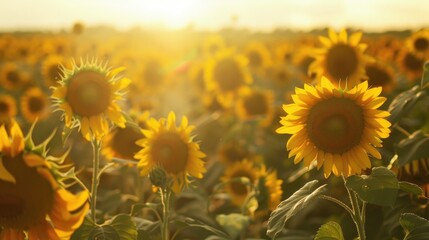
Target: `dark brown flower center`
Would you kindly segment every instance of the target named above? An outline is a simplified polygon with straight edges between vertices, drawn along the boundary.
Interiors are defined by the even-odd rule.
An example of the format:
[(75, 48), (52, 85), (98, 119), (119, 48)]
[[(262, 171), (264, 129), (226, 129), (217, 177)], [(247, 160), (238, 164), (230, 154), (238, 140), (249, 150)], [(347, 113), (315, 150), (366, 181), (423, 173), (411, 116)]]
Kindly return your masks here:
[(38, 113), (42, 111), (45, 107), (45, 101), (40, 97), (42, 96), (31, 96), (28, 101), (28, 105), (30, 112), (34, 113)]
[(124, 128), (117, 128), (115, 131), (112, 141), (112, 149), (117, 156), (121, 158), (132, 160), (134, 160), (134, 155), (142, 148), (135, 144), (135, 142), (140, 139), (143, 138), (143, 134), (138, 131), (138, 130), (131, 127), (128, 127)]
[(105, 111), (108, 107), (110, 103), (112, 95), (111, 89), (109, 84), (105, 76), (100, 73), (92, 71), (83, 71), (74, 75), (70, 81), (68, 88), (67, 94), (66, 98), (71, 107), (73, 112), (81, 116), (92, 116), (97, 115)]
[(32, 168), (27, 166), (24, 161), (24, 156), (22, 153), (12, 159), (10, 156), (3, 156), (3, 162), (6, 168), (16, 179), (16, 184), (0, 180), (0, 226), (12, 228), (23, 229), (33, 226), (40, 223), (52, 209), (54, 202), (54, 191), (50, 183), (41, 175), (37, 172), (36, 168)]
[(0, 112), (1, 114), (5, 114), (9, 112), (10, 108), (9, 104), (7, 102), (3, 101), (1, 101), (0, 104)]
[(155, 139), (151, 148), (151, 155), (154, 161), (162, 166), (168, 173), (177, 174), (185, 170), (188, 162), (189, 154), (189, 149), (187, 143), (176, 133), (170, 132), (166, 132), (161, 134)]
[(351, 149), (360, 143), (364, 128), (364, 122), (363, 111), (361, 107), (357, 105), (354, 101), (346, 98), (333, 98), (319, 101), (311, 108), (308, 116), (307, 129), (310, 140), (316, 147), (326, 152), (337, 154), (341, 154)]
[(424, 62), (423, 59), (420, 58), (411, 53), (407, 53), (405, 57), (404, 58), (404, 64), (406, 68), (412, 71), (421, 71), (423, 67)]
[(53, 84), (54, 83), (61, 79), (61, 71), (59, 67), (57, 66), (59, 65), (52, 65), (48, 68), (49, 82), (50, 80)]
[(391, 76), (383, 69), (374, 65), (368, 65), (366, 68), (366, 73), (369, 79), (369, 84), (374, 87), (383, 86), (392, 82), (393, 80)]
[(8, 73), (7, 71), (6, 78), (7, 80), (12, 83), (15, 84), (19, 83), (21, 79), (20, 80), (20, 76), (18, 72), (16, 71), (9, 71)]
[(237, 143), (232, 143), (234, 144), (229, 144), (222, 147), (220, 151), (220, 153), (222, 157), (226, 162), (233, 163), (240, 161), (244, 159), (248, 156), (248, 153), (245, 148), (244, 148), (240, 145)]
[(423, 51), (427, 50), (429, 46), (429, 42), (427, 38), (417, 38), (414, 42), (414, 46), (417, 50), (422, 51)]
[(252, 174), (247, 171), (243, 170), (238, 170), (231, 176), (231, 180), (234, 179), (236, 179), (230, 183), (230, 187), (233, 193), (235, 194), (244, 196), (247, 195), (248, 191), (248, 187), (244, 184), (240, 182), (239, 182), (237, 178), (241, 178), (244, 177), (248, 178), (251, 183), (255, 181), (255, 180)]
[(267, 114), (268, 110), (268, 104), (266, 96), (262, 93), (255, 92), (244, 99), (244, 105), (243, 103), (246, 113), (250, 116), (254, 116), (263, 115)]
[(222, 91), (234, 91), (238, 89), (243, 83), (244, 79), (243, 72), (242, 74), (239, 64), (238, 66), (238, 62), (233, 59), (229, 58), (226, 58), (217, 63), (214, 69), (214, 78), (217, 83)]
[(358, 57), (355, 51), (351, 46), (344, 44), (336, 44), (330, 48), (327, 54), (326, 61), (327, 72), (337, 80), (346, 80), (356, 71), (358, 64)]

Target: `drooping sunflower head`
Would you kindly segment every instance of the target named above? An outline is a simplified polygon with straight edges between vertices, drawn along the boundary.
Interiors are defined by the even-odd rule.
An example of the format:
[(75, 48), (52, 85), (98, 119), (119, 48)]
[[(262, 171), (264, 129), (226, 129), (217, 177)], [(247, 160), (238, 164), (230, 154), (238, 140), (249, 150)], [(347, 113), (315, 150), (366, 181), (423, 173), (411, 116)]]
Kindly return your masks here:
[(120, 77), (117, 75), (125, 69), (123, 68), (118, 68), (111, 71), (104, 65), (99, 64), (95, 61), (87, 61), (77, 65), (73, 62), (73, 69), (67, 69), (63, 68), (63, 77), (59, 82), (59, 86), (53, 88), (52, 98), (55, 106), (59, 110), (64, 112), (63, 117), (66, 127), (71, 128), (79, 127), (83, 137), (89, 141), (93, 139), (101, 139), (109, 130), (109, 120), (119, 127), (125, 127), (126, 120), (117, 101), (123, 100), (124, 90), (131, 81), (126, 78)]
[[(241, 206), (245, 201), (247, 197), (251, 187), (257, 182), (261, 174), (260, 169), (247, 159), (237, 162), (233, 165), (227, 168), (224, 175), (221, 179), (222, 182), (226, 184), (226, 190), (230, 195), (232, 199), (232, 203), (237, 206)], [(242, 179), (246, 179), (245, 181)]]
[(316, 73), (319, 80), (323, 76), (325, 76), (331, 80), (335, 87), (337, 85), (352, 87), (359, 83), (365, 74), (365, 64), (374, 60), (364, 53), (367, 45), (360, 42), (362, 35), (361, 31), (354, 33), (349, 37), (346, 30), (342, 30), (338, 35), (331, 29), (329, 31), (329, 39), (320, 35), (319, 39), (324, 48), (316, 49), (314, 55), (316, 59), (310, 66), (310, 71)]
[(173, 180), (172, 189), (176, 192), (180, 192), (182, 188), (190, 182), (189, 176), (197, 178), (202, 178), (203, 174), (206, 170), (204, 166), (204, 162), (202, 159), (206, 155), (200, 151), (198, 143), (194, 142), (193, 137), (190, 135), (194, 127), (188, 125), (187, 117), (183, 117), (180, 125), (176, 127), (176, 117), (174, 113), (170, 112), (166, 120), (164, 117), (159, 120), (152, 118), (147, 121), (147, 125), (148, 129), (142, 131), (145, 137), (136, 142), (142, 149), (134, 157), (139, 160), (138, 166), (141, 170), (140, 174), (144, 176), (148, 175), (150, 171), (160, 166)]
[(248, 91), (243, 91), (239, 98), (236, 106), (237, 112), (239, 117), (244, 120), (259, 118), (263, 119), (262, 124), (268, 124), (273, 114), (274, 108), (273, 109), (274, 101), (274, 97), (272, 92), (259, 90), (250, 90)]
[(396, 85), (395, 75), (394, 74), (394, 70), (389, 66), (378, 61), (376, 62), (367, 64), (366, 67), (366, 74), (368, 78), (369, 85), (371, 86), (378, 87), (382, 87), (384, 95), (390, 92), (395, 89)]
[(9, 123), (11, 119), (12, 119), (16, 116), (17, 112), (16, 102), (14, 98), (12, 96), (4, 94), (0, 95), (0, 124)]
[(412, 52), (418, 56), (424, 58), (429, 58), (429, 29), (425, 29), (415, 32), (406, 40), (406, 44), (410, 51)]
[(236, 54), (231, 50), (224, 50), (219, 52), (205, 63), (204, 75), (207, 91), (215, 93), (220, 102), (226, 106), (230, 106), (239, 91), (246, 87), (246, 85), (251, 83), (252, 79), (250, 74), (246, 68), (248, 61), (245, 57)]
[(0, 71), (0, 80), (2, 87), (3, 87), (7, 90), (13, 91), (14, 90), (20, 90), (24, 88), (30, 81), (30, 77), (27, 73), (20, 70), (16, 64), (12, 62), (8, 62), (10, 63), (7, 63), (3, 66), (2, 67)]
[(33, 122), (37, 119), (41, 120), (46, 118), (50, 113), (50, 104), (48, 96), (38, 87), (34, 87), (25, 91), (24, 95), (21, 98), (21, 112), (25, 119), (29, 122)]
[(75, 195), (66, 190), (58, 179), (60, 175), (56, 173), (58, 165), (63, 157), (59, 158), (47, 156), (46, 149), (49, 139), (38, 146), (34, 145), (31, 138), (31, 131), (25, 139), (19, 126), (14, 121), (7, 131), (4, 126), (0, 127), (0, 223), (2, 229), (1, 236), (10, 236), (14, 239), (24, 239), (25, 233), (29, 240), (44, 239), (68, 239), (75, 230), (81, 225), (89, 207), (87, 200), (89, 194), (85, 191)]
[(382, 92), (382, 87), (368, 88), (368, 82), (363, 82), (348, 90), (335, 87), (327, 78), (322, 78), (321, 84), (315, 87), (305, 84), (304, 89), (296, 88), (295, 95), (292, 96), (294, 103), (282, 106), (287, 115), (279, 121), (283, 126), (277, 129), (277, 133), (284, 134), (292, 134), (287, 143), (287, 150), (289, 150), (289, 157), (295, 156), (294, 163), (298, 163), (304, 159), (304, 166), (309, 166), (315, 159), (319, 170), (323, 165), (325, 178), (333, 173), (337, 176), (341, 175), (348, 176), (354, 174), (360, 174), (362, 170), (372, 167), (367, 153), (378, 159), (382, 157), (375, 147), (381, 147), (381, 138), (387, 138), (390, 132), (389, 128), (391, 124), (383, 118), (389, 116), (389, 112), (377, 109), (385, 102), (386, 98), (377, 96)]

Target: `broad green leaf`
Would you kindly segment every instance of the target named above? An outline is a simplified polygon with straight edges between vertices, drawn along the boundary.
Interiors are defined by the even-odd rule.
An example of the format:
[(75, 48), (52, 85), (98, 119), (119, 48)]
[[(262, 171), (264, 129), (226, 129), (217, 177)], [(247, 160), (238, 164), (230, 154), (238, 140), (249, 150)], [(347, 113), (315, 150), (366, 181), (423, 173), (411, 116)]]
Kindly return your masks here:
[(120, 236), (120, 240), (135, 239), (137, 238), (137, 233), (136, 224), (132, 221), (131, 216), (125, 214), (121, 214), (114, 217), (109, 225), (114, 228), (119, 235)]
[(401, 181), (400, 180), (399, 185), (400, 189), (404, 191), (415, 195), (419, 195), (423, 194), (423, 190), (417, 185), (409, 182)]
[(426, 150), (429, 149), (429, 135), (424, 134), (420, 131), (416, 131), (407, 138), (400, 141), (396, 148), (396, 155), (398, 167), (401, 167), (410, 162), (414, 160), (422, 158), (429, 157), (429, 151)]
[(331, 221), (321, 226), (318, 231), (314, 239), (315, 240), (344, 240), (344, 238), (341, 226), (338, 223)]
[(89, 235), (87, 239), (90, 240), (121, 240), (124, 238), (121, 238), (119, 234), (112, 226), (107, 225), (103, 225), (101, 226), (97, 226), (93, 228)]
[(71, 240), (90, 239), (89, 237), (92, 231), (97, 227), (88, 216), (86, 216), (81, 226), (72, 234), (71, 239)]
[(274, 239), (278, 233), (280, 233), (284, 227), (285, 224), (290, 218), (303, 209), (311, 202), (319, 196), (325, 188), (326, 184), (321, 186), (317, 188), (318, 180), (314, 180), (307, 183), (286, 200), (282, 201), (276, 209), (271, 213), (268, 223), (267, 235)]
[(250, 221), (249, 217), (238, 213), (233, 213), (228, 215), (222, 214), (216, 216), (216, 220), (228, 233), (231, 239), (235, 239), (239, 236), (243, 229), (247, 228), (248, 224), (249, 225)]
[(198, 220), (191, 218), (187, 217), (184, 221), (185, 224), (190, 227), (195, 227), (202, 228), (213, 233), (218, 236), (229, 239), (230, 238), (228, 234), (227, 234), (223, 231), (212, 226), (206, 224)]
[(395, 174), (391, 171), (384, 167), (374, 167), (371, 174), (369, 176), (365, 175), (360, 176), (356, 175), (350, 176), (346, 181), (346, 186), (357, 193), (360, 199), (366, 202), (382, 206), (393, 206), (396, 200), (399, 188), (399, 184)]
[(410, 213), (404, 213), (403, 215), (402, 213), (400, 220), (399, 220), (402, 227), (404, 228), (406, 235), (403, 240), (425, 240), (429, 239), (429, 221), (414, 214)]
[(417, 102), (427, 95), (426, 91), (420, 89), (420, 86), (417, 85), (415, 86), (409, 90), (403, 92), (395, 97), (389, 107), (388, 110), (391, 114), (388, 118), (389, 121), (393, 124), (399, 121), (399, 120), (402, 116), (406, 114), (414, 107)]
[(429, 61), (425, 61), (427, 62), (424, 65), (424, 70), (421, 81), (421, 87), (423, 88), (428, 86), (429, 82)]

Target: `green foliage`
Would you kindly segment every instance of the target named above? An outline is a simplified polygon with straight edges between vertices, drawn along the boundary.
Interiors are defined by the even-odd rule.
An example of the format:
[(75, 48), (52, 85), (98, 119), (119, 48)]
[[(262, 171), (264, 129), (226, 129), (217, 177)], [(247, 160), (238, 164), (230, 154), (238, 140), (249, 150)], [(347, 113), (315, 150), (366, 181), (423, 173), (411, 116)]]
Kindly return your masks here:
[(331, 221), (321, 226), (318, 231), (314, 239), (315, 240), (344, 240), (344, 238), (341, 226), (338, 223)]
[(250, 222), (249, 216), (245, 216), (241, 214), (235, 213), (234, 213), (226, 215), (222, 214), (217, 216), (216, 219), (219, 224), (227, 231), (231, 239), (236, 239), (240, 234), (243, 229), (247, 228)]
[(419, 195), (423, 194), (423, 190), (417, 185), (409, 182), (401, 181), (399, 182), (399, 186), (401, 190), (415, 195)]
[(356, 192), (361, 200), (369, 203), (378, 205), (383, 206), (393, 206), (396, 200), (399, 187), (399, 183), (394, 173), (385, 167), (374, 167), (371, 174), (369, 176), (365, 175), (354, 175), (347, 178), (346, 183), (346, 187)]
[(402, 213), (400, 220), (399, 220), (401, 225), (405, 231), (406, 235), (405, 234), (404, 240), (424, 240), (429, 239), (429, 221), (414, 214), (410, 213), (404, 213), (403, 215)]
[(389, 107), (388, 110), (391, 114), (388, 119), (392, 124), (393, 124), (398, 122), (402, 116), (406, 115), (416, 104), (418, 102), (422, 99), (427, 96), (427, 92), (425, 90), (421, 90), (420, 86), (417, 85), (415, 86), (409, 90), (403, 92), (395, 97)]
[(281, 232), (285, 224), (290, 218), (303, 209), (310, 203), (318, 197), (324, 190), (326, 185), (323, 185), (317, 188), (318, 180), (314, 180), (307, 183), (290, 197), (280, 203), (278, 207), (272, 212), (270, 217), (268, 223), (267, 235), (272, 238), (275, 238), (277, 234)]
[(424, 70), (421, 81), (421, 87), (423, 88), (428, 86), (429, 82), (429, 61), (427, 61), (424, 65)]
[(397, 160), (398, 167), (404, 166), (406, 164), (414, 160), (419, 160), (417, 159), (428, 157), (429, 155), (427, 150), (429, 147), (429, 136), (421, 132), (423, 131), (416, 131), (407, 138), (400, 141), (396, 148), (396, 153), (395, 157)]
[(137, 239), (137, 233), (136, 226), (129, 215), (122, 214), (115, 216), (112, 220), (105, 224), (101, 225), (97, 225), (90, 220), (89, 218), (85, 218), (84, 222), (81, 227), (74, 232), (71, 238), (73, 240), (87, 239), (90, 240), (122, 240)]

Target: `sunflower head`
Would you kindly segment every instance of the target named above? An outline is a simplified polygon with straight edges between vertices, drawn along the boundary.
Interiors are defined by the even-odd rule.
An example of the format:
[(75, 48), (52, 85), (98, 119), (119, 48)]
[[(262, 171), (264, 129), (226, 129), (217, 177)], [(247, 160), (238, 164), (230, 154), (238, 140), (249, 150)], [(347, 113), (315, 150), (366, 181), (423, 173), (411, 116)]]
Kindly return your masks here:
[(16, 64), (12, 62), (8, 62), (10, 63), (7, 63), (3, 66), (2, 67), (0, 71), (0, 81), (3, 87), (7, 90), (20, 90), (24, 88), (30, 81), (30, 77), (27, 73), (20, 70)]
[(207, 90), (214, 93), (222, 104), (226, 106), (230, 106), (237, 95), (242, 89), (252, 82), (251, 76), (246, 67), (248, 62), (246, 58), (240, 55), (235, 54), (232, 50), (224, 50), (219, 52), (213, 57), (207, 61), (204, 70), (204, 77)]
[(353, 87), (359, 83), (365, 74), (365, 64), (374, 60), (364, 53), (367, 45), (360, 42), (362, 36), (362, 32), (356, 32), (349, 37), (346, 30), (342, 30), (338, 35), (331, 29), (329, 29), (329, 39), (320, 35), (319, 39), (323, 47), (316, 50), (314, 55), (316, 59), (309, 67), (309, 72), (315, 72), (319, 79), (323, 76), (328, 77), (332, 82), (336, 86), (340, 84), (343, 86)]
[(259, 42), (251, 42), (253, 43), (249, 43), (245, 49), (245, 55), (249, 61), (249, 66), (254, 70), (262, 70), (266, 68), (271, 65), (272, 62), (270, 53), (264, 44), (263, 44)]
[(145, 137), (136, 142), (142, 149), (134, 157), (139, 160), (138, 166), (141, 170), (140, 174), (144, 176), (148, 175), (154, 168), (161, 167), (173, 180), (173, 184), (172, 189), (176, 192), (180, 192), (182, 188), (190, 182), (189, 176), (197, 178), (202, 178), (205, 171), (204, 163), (202, 160), (206, 155), (200, 151), (198, 143), (194, 142), (190, 134), (194, 127), (188, 125), (187, 117), (183, 117), (180, 125), (176, 126), (176, 117), (174, 113), (170, 112), (166, 120), (164, 117), (159, 120), (152, 118), (147, 121), (147, 125), (148, 129), (141, 130)]
[(55, 85), (62, 77), (62, 72), (61, 67), (64, 63), (65, 65), (65, 58), (59, 55), (49, 55), (43, 62), (42, 64), (41, 71), (43, 77), (45, 81), (46, 86), (50, 87)]
[(216, 54), (219, 51), (225, 48), (225, 43), (223, 38), (219, 35), (211, 35), (207, 37), (203, 40), (202, 49), (202, 51), (203, 55), (208, 56), (212, 56)]
[(395, 89), (396, 85), (394, 70), (389, 66), (378, 61), (377, 62), (371, 63), (366, 65), (366, 74), (368, 78), (369, 85), (371, 86), (378, 87), (382, 87), (383, 91), (384, 95), (385, 94), (389, 93)]
[(406, 44), (409, 50), (418, 56), (427, 59), (429, 56), (429, 29), (424, 29), (419, 31), (415, 32), (406, 40)]
[(57, 170), (64, 157), (57, 158), (47, 155), (46, 147), (51, 137), (39, 145), (34, 145), (31, 137), (33, 126), (28, 135), (25, 139), (19, 126), (14, 121), (7, 131), (4, 126), (0, 127), (0, 225), (2, 229), (2, 236), (15, 236), (15, 239), (24, 239), (25, 231), (29, 239), (68, 239), (74, 231), (81, 225), (89, 207), (87, 201), (88, 193), (84, 191), (77, 195), (72, 194), (65, 189), (60, 179), (61, 174)]
[(11, 119), (12, 119), (16, 116), (17, 112), (16, 102), (14, 98), (12, 96), (4, 94), (0, 95), (0, 124), (9, 123)]
[(381, 147), (381, 139), (388, 137), (390, 132), (389, 128), (391, 124), (383, 118), (389, 116), (389, 112), (377, 109), (385, 102), (386, 98), (377, 96), (383, 91), (381, 87), (368, 89), (368, 82), (363, 82), (350, 89), (343, 89), (336, 87), (326, 78), (321, 78), (321, 84), (315, 87), (305, 84), (304, 89), (296, 88), (295, 95), (292, 96), (294, 103), (282, 106), (287, 116), (281, 118), (281, 127), (277, 129), (277, 133), (284, 134), (292, 134), (287, 143), (287, 150), (289, 150), (289, 157), (295, 156), (294, 163), (299, 163), (302, 159), (307, 167), (316, 159), (318, 170), (323, 166), (325, 178), (333, 172), (336, 176), (342, 175), (347, 176), (354, 174), (360, 174), (362, 170), (372, 167), (367, 153), (380, 160), (381, 155), (374, 147)]
[(83, 62), (79, 65), (73, 62), (72, 70), (63, 68), (62, 78), (59, 82), (59, 86), (53, 87), (53, 92), (52, 97), (55, 107), (62, 112), (66, 127), (71, 128), (79, 127), (83, 137), (89, 141), (93, 139), (101, 139), (109, 130), (109, 121), (120, 127), (125, 127), (126, 120), (117, 101), (123, 99), (124, 90), (131, 81), (126, 78), (119, 77), (118, 74), (124, 70), (124, 68), (118, 68), (110, 71), (105, 65), (98, 64), (95, 60)]
[(397, 169), (395, 169), (400, 180), (414, 183), (418, 185), (423, 189), (423, 193), (425, 197), (429, 197), (429, 178), (428, 180), (429, 172), (429, 159), (427, 158), (421, 158), (423, 159), (414, 160)]
[(400, 52), (397, 59), (397, 64), (400, 69), (402, 73), (406, 75), (409, 81), (413, 82), (419, 80), (423, 72), (423, 66), (425, 62), (425, 59), (408, 50), (408, 49), (403, 48)]
[(135, 160), (134, 155), (141, 149), (136, 143), (136, 141), (143, 138), (143, 135), (139, 129), (134, 126), (126, 125), (126, 128), (117, 128), (110, 132), (103, 140), (103, 147), (102, 152), (108, 161), (113, 157), (130, 160)]
[(44, 92), (38, 87), (34, 87), (25, 91), (24, 95), (21, 98), (21, 111), (25, 119), (29, 122), (33, 122), (37, 119), (44, 119), (49, 116), (50, 110), (50, 103), (48, 98)]
[(247, 91), (243, 91), (239, 98), (236, 106), (237, 112), (239, 117), (244, 120), (259, 118), (264, 119), (263, 123), (266, 125), (269, 123), (274, 111), (273, 109), (274, 99), (273, 93), (268, 91), (254, 90)]
[(257, 197), (258, 203), (258, 208), (255, 214), (265, 218), (269, 212), (274, 210), (280, 203), (283, 192), (281, 186), (283, 182), (281, 179), (278, 179), (276, 171), (266, 171), (263, 167), (262, 173), (258, 181), (257, 187), (258, 191)]

